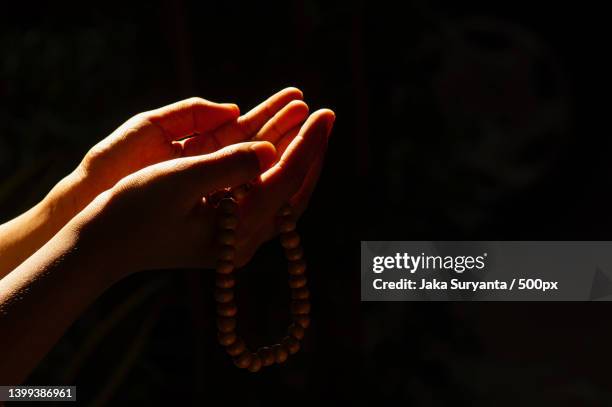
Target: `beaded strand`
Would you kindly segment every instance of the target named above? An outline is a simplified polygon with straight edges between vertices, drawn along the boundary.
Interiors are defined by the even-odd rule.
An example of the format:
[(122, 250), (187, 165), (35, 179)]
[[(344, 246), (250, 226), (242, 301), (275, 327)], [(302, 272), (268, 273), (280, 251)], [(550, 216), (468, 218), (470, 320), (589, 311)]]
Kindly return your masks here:
[(229, 193), (219, 201), (218, 208), (219, 213), (217, 242), (221, 245), (217, 264), (214, 297), (216, 302), (218, 341), (232, 358), (237, 367), (247, 369), (251, 372), (257, 372), (263, 367), (284, 363), (290, 355), (297, 353), (301, 347), (300, 343), (310, 322), (309, 314), (310, 310), (309, 293), (305, 274), (306, 266), (300, 237), (296, 230), (296, 225), (290, 205), (283, 206), (277, 213), (277, 224), (280, 235), (280, 242), (288, 262), (289, 286), (291, 290), (291, 313), (293, 322), (288, 329), (288, 334), (277, 344), (262, 347), (253, 352), (248, 349), (245, 343), (236, 333), (237, 322), (236, 317), (238, 310), (235, 300), (234, 287), (236, 283), (234, 259), (235, 255), (236, 229), (238, 222), (236, 199), (240, 199), (246, 194), (247, 190), (244, 185)]

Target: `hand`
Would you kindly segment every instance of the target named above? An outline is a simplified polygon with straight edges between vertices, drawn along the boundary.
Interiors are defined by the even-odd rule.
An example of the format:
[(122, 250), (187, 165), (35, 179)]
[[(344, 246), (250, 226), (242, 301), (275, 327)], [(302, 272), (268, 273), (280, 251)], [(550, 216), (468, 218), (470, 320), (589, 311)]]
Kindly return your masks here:
[[(177, 158), (150, 165), (124, 177), (100, 195), (49, 240), (39, 238), (39, 248), (8, 275), (0, 279), (0, 332), (11, 332), (13, 335), (0, 335), (0, 348), (5, 351), (0, 373), (0, 383), (19, 384), (68, 327), (92, 301), (114, 282), (131, 272), (147, 268), (211, 267), (217, 256), (212, 242), (214, 216), (212, 207), (202, 197), (222, 188), (252, 183), (254, 187), (240, 203), (241, 223), (238, 230), (237, 257), (239, 265), (247, 261), (261, 243), (273, 235), (273, 219), (278, 208), (288, 201), (295, 205), (297, 216), (303, 211), (315, 185), (323, 162), (324, 151), (334, 118), (333, 112), (326, 110), (317, 111), (300, 127), (308, 111), (303, 102), (294, 101), (277, 108), (268, 108), (268, 117), (273, 116), (265, 125), (255, 126), (255, 139), (271, 141), (277, 145), (277, 152), (269, 142), (235, 144), (215, 151), (219, 147), (251, 135), (253, 131), (233, 131), (232, 121), (212, 131), (211, 139), (200, 135), (170, 143), (174, 149), (179, 142), (183, 156), (209, 152), (205, 155)], [(26, 240), (41, 230), (50, 231), (43, 215), (46, 209), (27, 213), (0, 228), (0, 236), (11, 237), (18, 231)], [(87, 169), (95, 173), (95, 157), (110, 157), (112, 161), (122, 156), (123, 146), (140, 144), (123, 143), (118, 140), (90, 156), (91, 164)], [(0, 245), (0, 251), (9, 252), (21, 242), (14, 238), (8, 245)], [(65, 187), (70, 192), (69, 184), (60, 183), (56, 192)], [(41, 227), (33, 227), (29, 220), (35, 219)], [(109, 185), (119, 172), (107, 177)], [(172, 125), (185, 123), (179, 120)]]
[(87, 249), (96, 248), (105, 252), (107, 259), (115, 259), (110, 263), (115, 277), (122, 278), (125, 274), (144, 269), (158, 269), (178, 267), (211, 267), (215, 259), (213, 239), (215, 215), (214, 209), (202, 199), (205, 194), (227, 187), (234, 186), (253, 181), (276, 161), (276, 153), (272, 144), (265, 142), (247, 142), (229, 146), (210, 154), (172, 160), (149, 166), (124, 178), (112, 188), (100, 195), (84, 210), (68, 224), (68, 228), (76, 231), (79, 236), (79, 245)]
[(301, 100), (303, 94), (295, 88), (287, 88), (277, 93), (240, 118), (237, 106), (230, 104), (217, 104), (202, 99), (194, 98), (135, 116), (90, 150), (75, 171), (57, 184), (44, 200), (24, 214), (0, 227), (0, 279), (42, 246), (99, 194), (115, 185), (122, 178), (147, 166), (182, 156), (189, 156), (213, 152), (224, 146), (256, 137), (266, 123), (275, 128), (286, 128), (298, 126), (307, 118), (308, 108)]
[[(278, 135), (290, 139), (279, 161), (273, 144), (266, 142), (241, 143), (229, 146), (210, 154), (171, 160), (147, 167), (124, 178), (112, 188), (102, 194), (68, 225), (81, 235), (80, 244), (104, 250), (109, 259), (116, 259), (113, 269), (117, 274), (110, 278), (119, 278), (137, 270), (184, 267), (211, 268), (216, 263), (218, 246), (215, 241), (215, 209), (203, 197), (220, 189), (250, 183), (255, 185), (241, 204), (241, 222), (238, 232), (239, 239), (236, 245), (237, 264), (244, 264), (261, 244), (274, 235), (274, 217), (276, 210), (295, 196), (298, 200), (298, 213), (305, 208), (307, 197), (314, 187), (320, 167), (313, 163), (321, 159), (333, 121), (333, 113), (325, 109), (312, 115), (296, 135), (291, 132)], [(270, 138), (267, 129), (260, 137)]]
[(304, 211), (314, 190), (322, 169), (328, 142), (336, 115), (330, 110), (322, 109), (312, 114), (301, 127), (279, 130), (271, 121), (259, 132), (259, 138), (276, 144), (278, 160), (273, 167), (264, 173), (257, 182), (253, 184), (245, 197), (239, 201), (239, 224), (237, 228), (236, 256), (235, 262), (238, 267), (245, 265), (251, 258), (262, 243), (276, 236), (276, 214), (283, 205), (291, 204), (296, 222)]
[(141, 169), (154, 164), (181, 157), (210, 153), (228, 145), (252, 139), (268, 121), (274, 117), (274, 126), (289, 127), (299, 126), (308, 115), (308, 107), (301, 101), (302, 92), (295, 88), (285, 88), (243, 116), (239, 117), (239, 107), (233, 104), (218, 104), (199, 98), (188, 99), (154, 110), (138, 114), (130, 119), (88, 152), (77, 169), (80, 187), (78, 199), (73, 199), (74, 207), (69, 209), (73, 217), (99, 194), (113, 186), (121, 179)]

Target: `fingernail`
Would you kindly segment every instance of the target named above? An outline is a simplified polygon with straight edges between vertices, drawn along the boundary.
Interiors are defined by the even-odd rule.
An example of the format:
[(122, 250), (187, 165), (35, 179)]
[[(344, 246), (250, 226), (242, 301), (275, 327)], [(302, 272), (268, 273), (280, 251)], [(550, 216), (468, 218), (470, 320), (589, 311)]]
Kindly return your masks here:
[(250, 150), (254, 152), (257, 156), (259, 162), (260, 172), (263, 172), (270, 168), (276, 160), (276, 150), (273, 144), (268, 142), (255, 142), (250, 146)]

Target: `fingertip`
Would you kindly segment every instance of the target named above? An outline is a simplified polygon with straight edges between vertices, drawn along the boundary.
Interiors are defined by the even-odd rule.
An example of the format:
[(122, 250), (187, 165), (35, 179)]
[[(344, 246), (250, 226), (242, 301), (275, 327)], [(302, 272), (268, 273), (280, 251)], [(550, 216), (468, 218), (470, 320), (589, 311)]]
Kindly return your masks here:
[(336, 117), (335, 113), (332, 109), (323, 108), (314, 113), (316, 114), (324, 120), (325, 120), (326, 126), (327, 136), (329, 137), (330, 134), (334, 124)]
[(240, 115), (240, 110), (239, 106), (233, 103), (223, 103), (219, 105), (221, 106), (231, 114), (231, 116), (239, 117)]
[(312, 132), (316, 134), (324, 133), (324, 136), (328, 137), (330, 133), (334, 123), (335, 119), (335, 114), (332, 110), (328, 109), (319, 109), (310, 115), (302, 129), (303, 131)]
[(300, 100), (293, 100), (287, 105), (286, 109), (291, 109), (304, 115), (307, 115), (309, 112), (309, 106), (304, 101)]
[(259, 164), (260, 172), (264, 172), (272, 166), (276, 160), (276, 148), (272, 143), (265, 141), (260, 142), (255, 142), (251, 144), (250, 149), (252, 151), (256, 154)]
[(328, 120), (334, 121), (336, 116), (334, 111), (330, 109), (326, 108), (322, 108), (322, 109), (317, 110), (314, 114), (324, 117)]
[(304, 96), (302, 91), (296, 87), (288, 87), (284, 89), (281, 92), (288, 95), (292, 95), (295, 99), (303, 100), (303, 96)]

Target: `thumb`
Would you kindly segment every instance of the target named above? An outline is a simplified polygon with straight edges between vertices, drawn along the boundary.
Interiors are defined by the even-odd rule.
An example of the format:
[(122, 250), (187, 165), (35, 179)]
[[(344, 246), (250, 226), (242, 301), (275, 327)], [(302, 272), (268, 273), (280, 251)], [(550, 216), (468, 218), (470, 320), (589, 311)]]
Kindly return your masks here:
[(245, 142), (231, 145), (210, 154), (184, 159), (190, 161), (181, 172), (181, 177), (186, 187), (196, 195), (200, 195), (228, 187), (234, 187), (252, 181), (272, 166), (276, 159), (276, 150), (273, 144), (266, 142)]
[(200, 98), (196, 97), (184, 100), (144, 113), (143, 117), (163, 129), (165, 134), (173, 141), (175, 141), (193, 134), (202, 134), (214, 129), (229, 121), (237, 119), (240, 113), (238, 106), (226, 103), (222, 104), (216, 103)]

